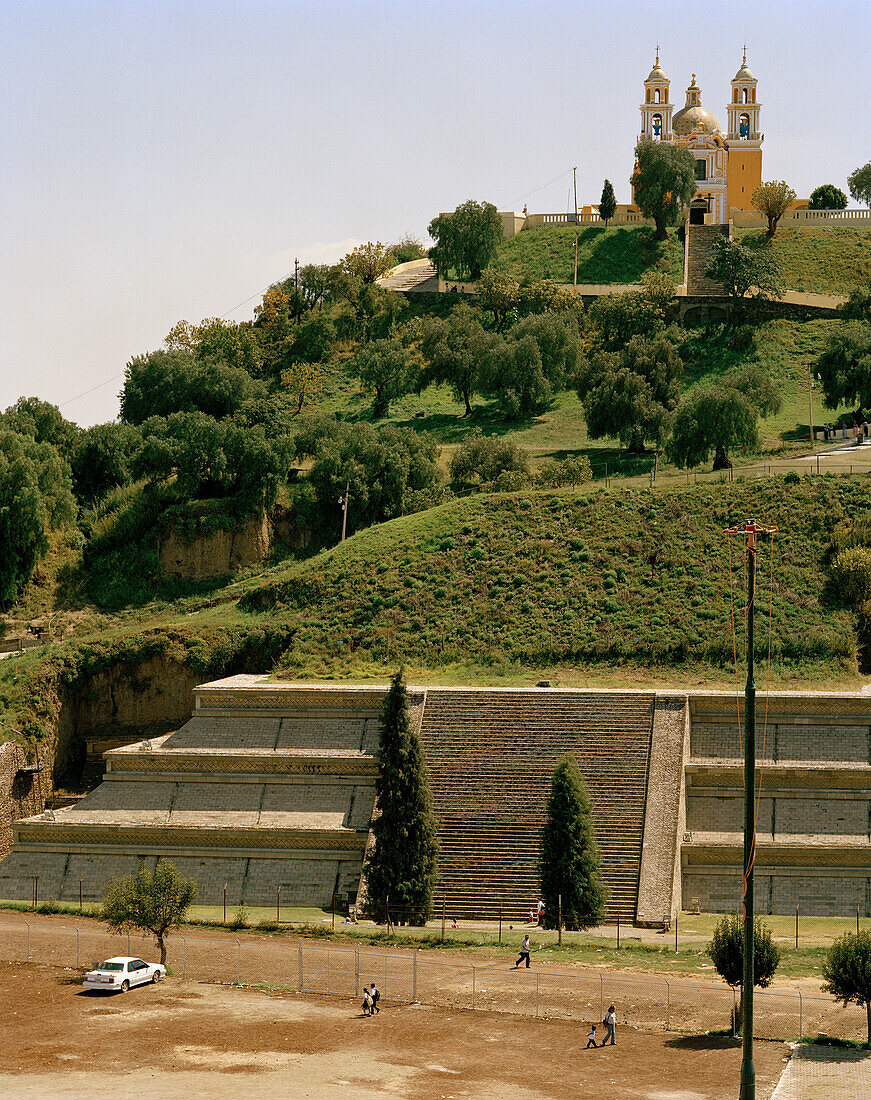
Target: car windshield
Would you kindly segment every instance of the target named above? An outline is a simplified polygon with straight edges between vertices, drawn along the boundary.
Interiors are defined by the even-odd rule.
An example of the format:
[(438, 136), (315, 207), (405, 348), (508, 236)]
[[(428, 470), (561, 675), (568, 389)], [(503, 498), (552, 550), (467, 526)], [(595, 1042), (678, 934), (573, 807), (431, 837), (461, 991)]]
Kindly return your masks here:
[(107, 961), (100, 964), (96, 969), (103, 971), (123, 971), (124, 967), (123, 963)]

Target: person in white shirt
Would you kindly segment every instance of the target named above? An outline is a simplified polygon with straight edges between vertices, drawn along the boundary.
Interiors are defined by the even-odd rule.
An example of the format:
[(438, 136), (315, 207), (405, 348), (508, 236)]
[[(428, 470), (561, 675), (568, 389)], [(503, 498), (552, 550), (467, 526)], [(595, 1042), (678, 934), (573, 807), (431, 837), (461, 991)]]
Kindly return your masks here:
[(610, 1038), (611, 1045), (615, 1045), (616, 1041), (615, 1036), (615, 1028), (616, 1022), (615, 1005), (610, 1005), (603, 1021), (607, 1029), (607, 1033), (601, 1044), (603, 1046), (607, 1044)]
[(522, 942), (518, 959), (514, 964), (514, 968), (518, 968), (525, 959), (526, 968), (530, 968), (530, 940), (528, 934), (526, 934)]
[(596, 1025), (592, 1024), (588, 1037), (588, 1041), (585, 1049), (589, 1049), (592, 1045), (593, 1049), (597, 1047), (596, 1038)]

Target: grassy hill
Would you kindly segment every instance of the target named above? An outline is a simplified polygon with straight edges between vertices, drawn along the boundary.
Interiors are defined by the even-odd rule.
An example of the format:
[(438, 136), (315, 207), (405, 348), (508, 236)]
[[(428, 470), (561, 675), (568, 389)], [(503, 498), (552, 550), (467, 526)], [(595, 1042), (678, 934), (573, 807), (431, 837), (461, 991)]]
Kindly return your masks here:
[(633, 227), (565, 226), (545, 226), (524, 230), (509, 240), (502, 242), (490, 269), (520, 278), (553, 280), (562, 283), (573, 283), (574, 245), (576, 232), (578, 236), (578, 282), (586, 284), (637, 284), (646, 270), (661, 270), (670, 275), (677, 285), (683, 282), (683, 246), (672, 229), (666, 242), (654, 241), (652, 228), (643, 226)]
[(780, 261), (784, 272), (783, 284), (789, 290), (839, 295), (847, 295), (857, 286), (871, 282), (871, 226), (824, 226), (790, 227), (779, 226), (773, 239), (769, 240), (764, 230), (736, 228), (733, 233), (736, 239), (749, 246), (769, 248)]

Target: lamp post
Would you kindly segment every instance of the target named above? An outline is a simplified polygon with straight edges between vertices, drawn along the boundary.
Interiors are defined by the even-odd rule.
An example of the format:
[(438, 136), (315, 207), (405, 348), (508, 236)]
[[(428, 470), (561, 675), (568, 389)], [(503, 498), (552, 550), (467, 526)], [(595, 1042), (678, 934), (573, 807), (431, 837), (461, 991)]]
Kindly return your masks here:
[(755, 813), (755, 770), (756, 766), (755, 729), (754, 634), (757, 536), (761, 534), (772, 534), (778, 529), (761, 525), (755, 519), (749, 519), (743, 527), (727, 529), (726, 534), (740, 534), (745, 538), (747, 558), (747, 677), (745, 692), (744, 786), (745, 790), (743, 900), (744, 949), (743, 968), (742, 1062), (740, 1076), (740, 1100), (756, 1100), (755, 1068), (753, 1058), (754, 925), (753, 872), (756, 842)]
[(344, 495), (339, 498), (338, 502), (341, 507), (343, 516), (342, 525), (341, 541), (345, 541), (349, 498), (349, 480), (346, 484)]

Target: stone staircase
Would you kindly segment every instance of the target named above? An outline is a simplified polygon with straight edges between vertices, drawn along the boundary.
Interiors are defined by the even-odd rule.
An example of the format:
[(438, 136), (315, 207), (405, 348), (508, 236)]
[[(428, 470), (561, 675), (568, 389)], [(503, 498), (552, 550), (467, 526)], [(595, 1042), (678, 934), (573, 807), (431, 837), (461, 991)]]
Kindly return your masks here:
[(378, 285), (384, 289), (406, 293), (411, 292), (438, 292), (437, 273), (433, 265), (428, 260), (416, 261), (414, 267), (394, 273), (390, 273), (377, 280)]
[(554, 767), (566, 752), (576, 753), (594, 805), (593, 817), (602, 858), (603, 875), (611, 891), (609, 916), (633, 921), (636, 912), (654, 699), (654, 695), (562, 691), (429, 689), (426, 696), (421, 726), (441, 844), (436, 910), (444, 896), (448, 917), (493, 917), (501, 908), (505, 919), (522, 919), (537, 902), (539, 841)]
[(687, 295), (716, 296), (726, 296), (726, 291), (722, 284), (707, 277), (705, 273), (713, 258), (715, 242), (721, 237), (728, 236), (728, 227), (716, 225), (687, 225), (688, 240), (687, 245), (687, 269), (686, 273)]

